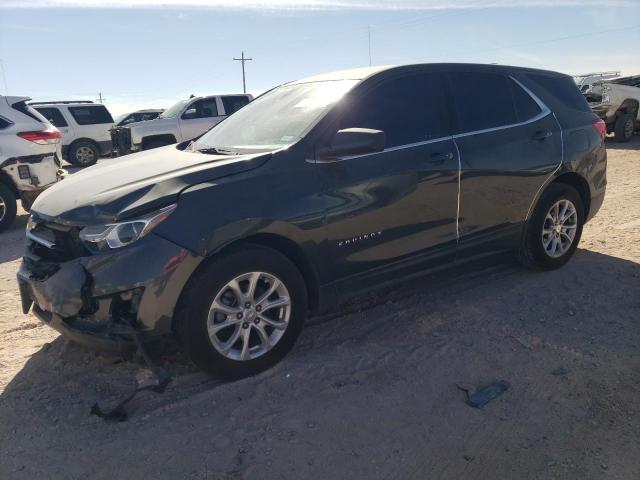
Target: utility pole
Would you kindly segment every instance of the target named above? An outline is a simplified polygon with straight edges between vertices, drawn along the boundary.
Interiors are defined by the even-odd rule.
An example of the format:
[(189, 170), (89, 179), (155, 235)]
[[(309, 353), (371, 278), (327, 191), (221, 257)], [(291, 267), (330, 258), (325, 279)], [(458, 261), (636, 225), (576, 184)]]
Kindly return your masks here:
[(245, 63), (254, 59), (250, 58), (246, 58), (244, 55), (244, 51), (242, 51), (242, 53), (241, 58), (233, 58), (234, 61), (240, 61), (242, 66), (243, 86), (243, 92), (246, 93), (246, 84)]
[(368, 44), (369, 62), (369, 66), (372, 66), (372, 62), (371, 45), (371, 24), (369, 24), (368, 27)]
[(7, 82), (6, 77), (4, 64), (1, 58), (0, 61), (0, 68), (2, 71), (2, 76), (4, 85), (5, 95), (7, 95), (9, 94)]
[(101, 105), (102, 103), (103, 105), (105, 98), (104, 99), (101, 92), (100, 91), (98, 97), (98, 101)]

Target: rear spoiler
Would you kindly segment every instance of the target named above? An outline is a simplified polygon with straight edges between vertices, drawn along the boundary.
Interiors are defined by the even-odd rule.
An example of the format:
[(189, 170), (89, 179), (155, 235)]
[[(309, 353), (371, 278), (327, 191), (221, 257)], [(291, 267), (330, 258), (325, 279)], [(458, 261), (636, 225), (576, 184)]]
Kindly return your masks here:
[(14, 107), (13, 106), (18, 103), (27, 102), (31, 100), (31, 97), (25, 97), (9, 96), (5, 96), (4, 98), (10, 106)]

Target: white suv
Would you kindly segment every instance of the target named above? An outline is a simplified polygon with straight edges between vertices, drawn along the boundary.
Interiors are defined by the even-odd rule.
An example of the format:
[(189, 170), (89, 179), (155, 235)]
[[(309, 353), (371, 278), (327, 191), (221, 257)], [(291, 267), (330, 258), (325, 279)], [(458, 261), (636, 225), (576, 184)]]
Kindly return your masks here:
[(201, 135), (225, 118), (249, 103), (253, 97), (247, 94), (235, 94), (231, 95), (217, 95), (201, 97), (194, 97), (178, 102), (164, 112), (156, 119), (115, 128), (111, 132), (114, 148), (120, 154), (125, 154), (191, 140)]
[(114, 120), (105, 106), (101, 104), (96, 104), (90, 101), (61, 101), (57, 102), (35, 102), (29, 103), (62, 132), (62, 157), (76, 166), (87, 166), (95, 164), (100, 156), (110, 154), (112, 148), (110, 130), (114, 125)]
[(0, 231), (5, 230), (13, 221), (16, 215), (16, 200), (21, 199), (23, 208), (28, 211), (36, 197), (44, 190), (62, 178), (64, 171), (60, 169), (61, 133), (41, 115), (27, 104), (29, 97), (18, 97), (0, 96)]

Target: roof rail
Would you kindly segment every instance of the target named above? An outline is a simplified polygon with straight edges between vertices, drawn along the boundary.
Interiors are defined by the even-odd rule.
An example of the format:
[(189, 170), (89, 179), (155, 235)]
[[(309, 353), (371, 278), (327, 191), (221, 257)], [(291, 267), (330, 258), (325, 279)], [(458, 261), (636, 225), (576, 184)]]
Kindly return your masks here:
[(65, 101), (52, 101), (34, 102), (30, 102), (29, 105), (36, 105), (55, 104), (71, 104), (75, 103), (86, 104), (91, 104), (95, 103), (93, 101), (81, 100), (69, 100)]

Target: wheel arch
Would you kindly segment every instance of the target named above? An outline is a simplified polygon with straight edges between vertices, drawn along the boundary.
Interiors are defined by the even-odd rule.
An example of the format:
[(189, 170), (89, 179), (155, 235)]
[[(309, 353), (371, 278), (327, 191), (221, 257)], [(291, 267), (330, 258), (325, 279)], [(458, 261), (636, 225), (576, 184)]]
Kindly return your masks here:
[(585, 219), (589, 218), (589, 213), (591, 205), (591, 191), (587, 180), (579, 174), (575, 172), (566, 172), (555, 178), (549, 185), (558, 184), (563, 184), (571, 186), (577, 190), (583, 202)]
[(18, 198), (20, 197), (20, 193), (17, 187), (12, 179), (5, 171), (1, 170), (0, 171), (0, 183), (6, 186), (11, 190), (14, 195)]
[(640, 107), (640, 102), (635, 99), (625, 99), (620, 106), (616, 112), (617, 115), (622, 114), (633, 114), (637, 115), (638, 111)]
[(175, 135), (171, 133), (167, 133), (165, 134), (155, 134), (151, 135), (143, 136), (141, 140), (141, 144), (143, 149), (143, 151), (150, 142), (159, 141), (169, 141), (168, 145), (173, 143), (177, 143), (177, 139)]

